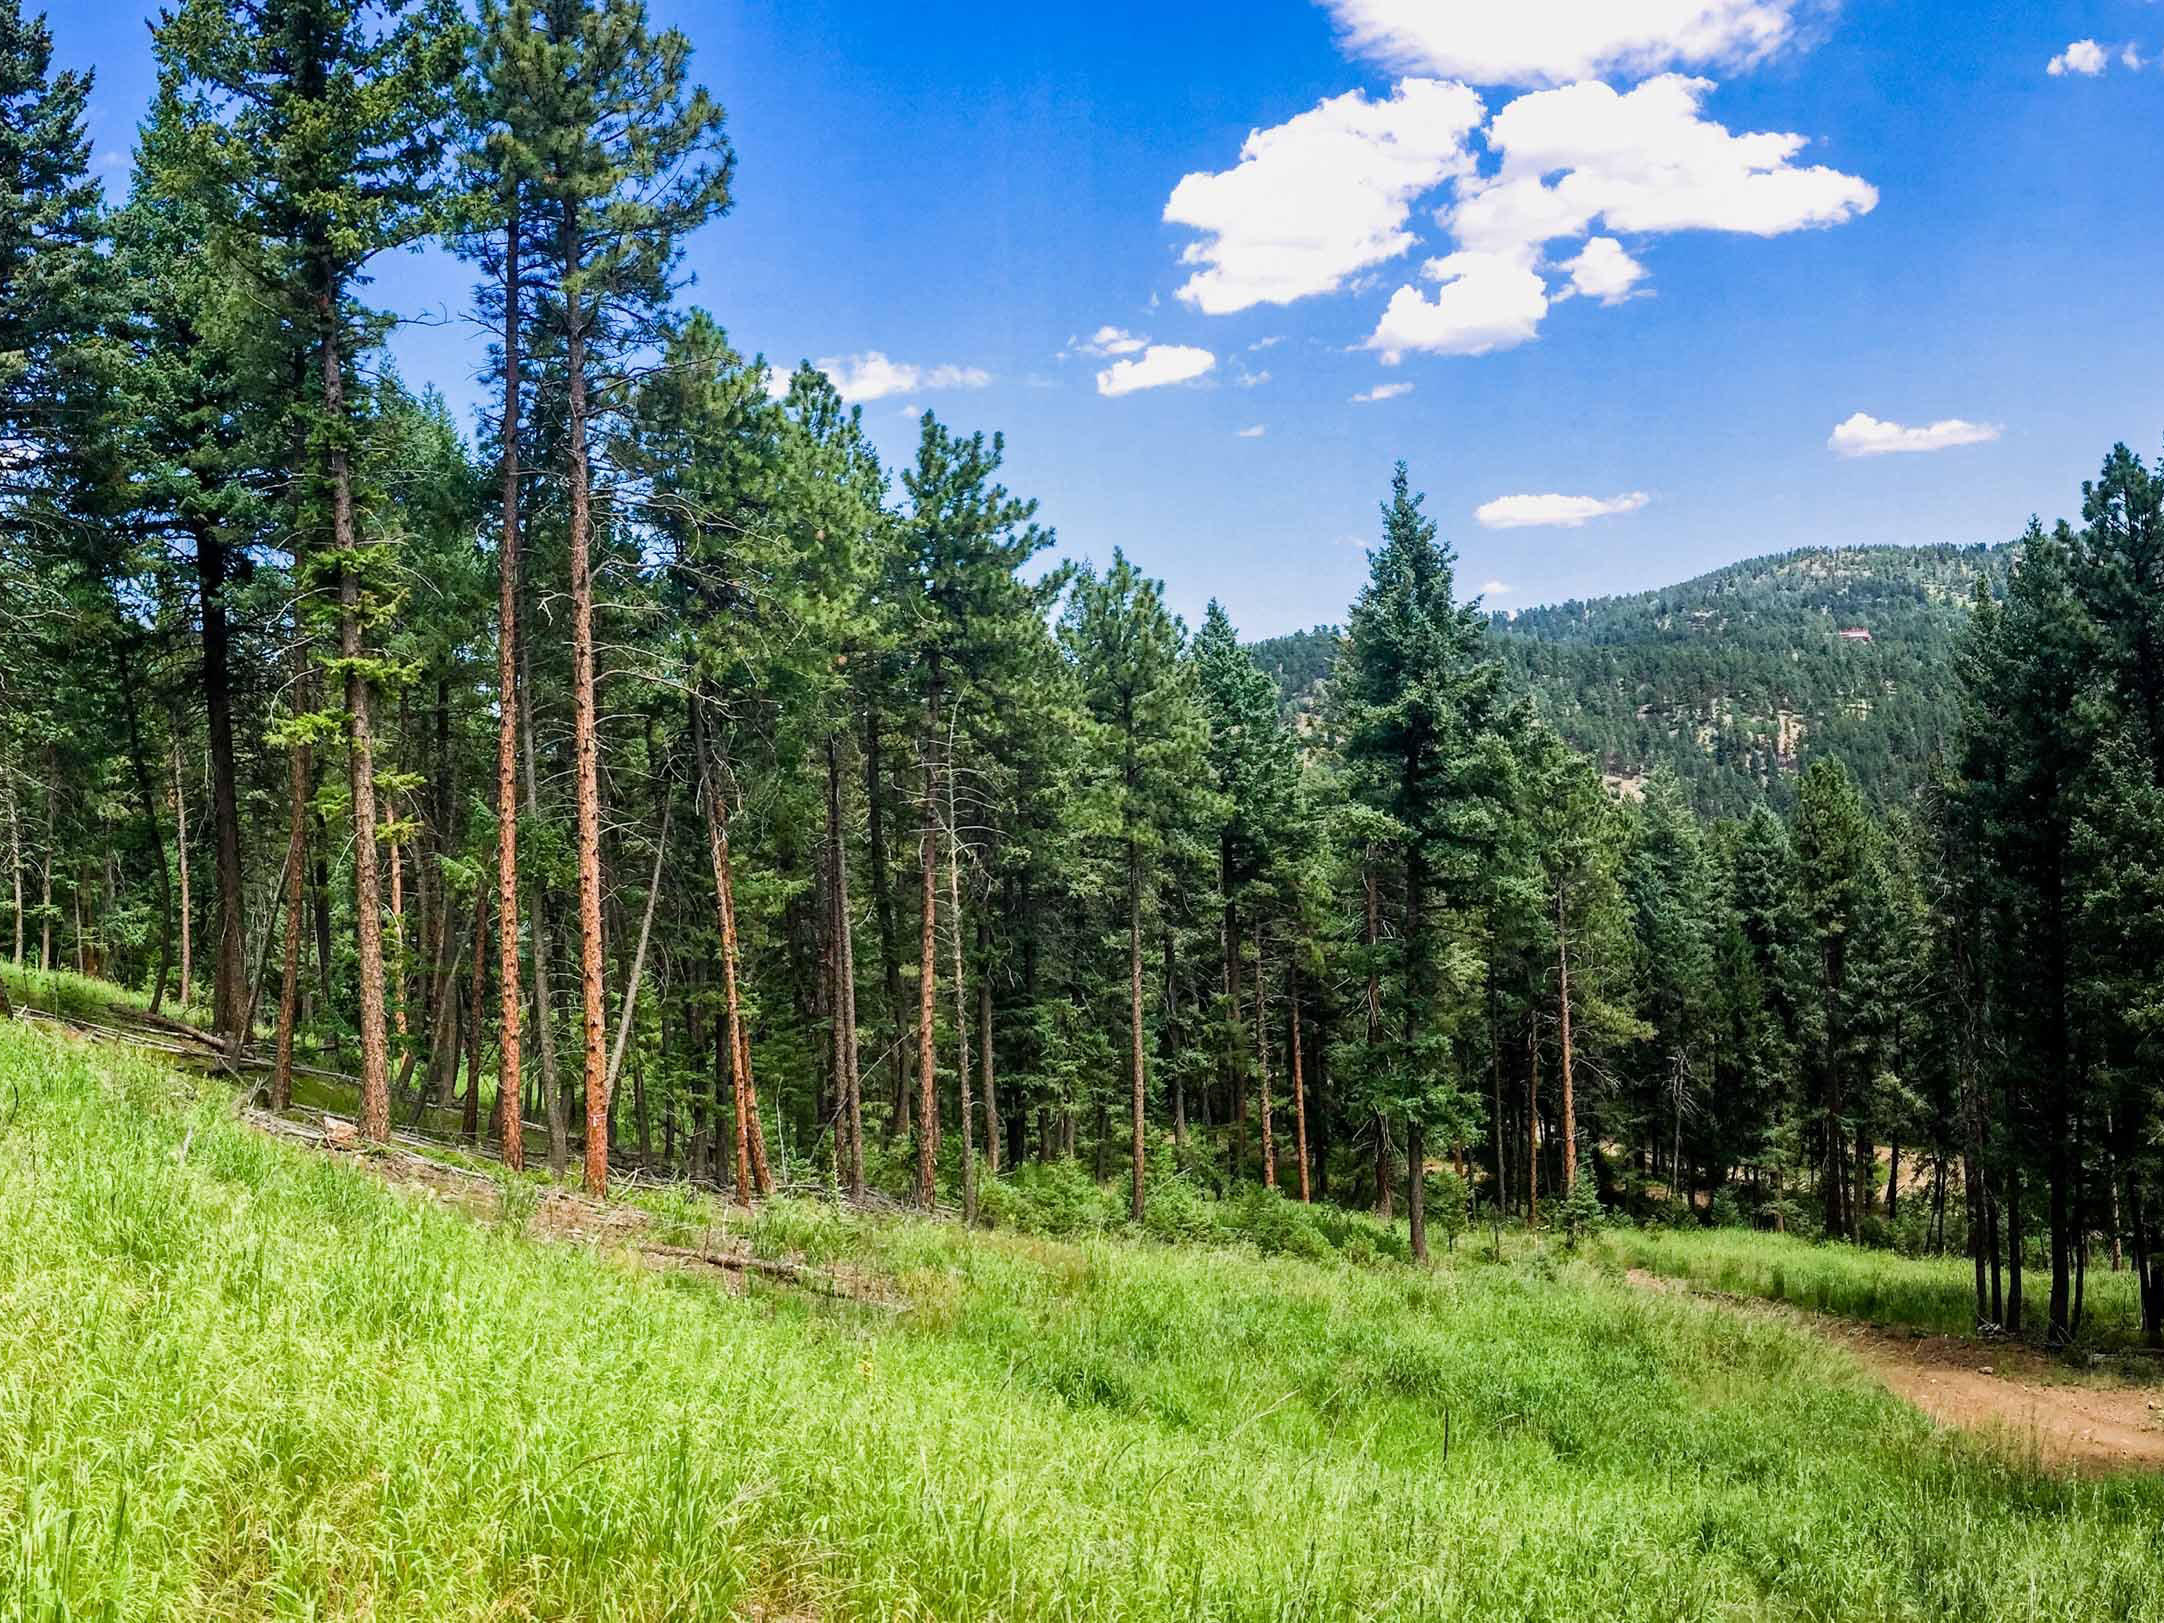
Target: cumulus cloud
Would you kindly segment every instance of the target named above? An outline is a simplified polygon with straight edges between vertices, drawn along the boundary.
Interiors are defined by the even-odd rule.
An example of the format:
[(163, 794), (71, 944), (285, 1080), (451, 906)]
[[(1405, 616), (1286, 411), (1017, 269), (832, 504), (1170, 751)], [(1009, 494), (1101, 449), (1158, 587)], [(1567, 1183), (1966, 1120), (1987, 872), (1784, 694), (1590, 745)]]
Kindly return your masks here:
[(1637, 511), (1647, 505), (1650, 498), (1642, 491), (1606, 499), (1556, 494), (1522, 494), (1498, 498), (1477, 508), (1473, 517), (1485, 528), (1496, 529), (1535, 527), (1577, 528), (1594, 519)]
[(1637, 283), (1647, 275), (1646, 268), (1625, 251), (1617, 240), (1611, 237), (1596, 237), (1589, 240), (1575, 258), (1562, 262), (1559, 266), (1570, 278), (1570, 292), (1594, 298), (1607, 306), (1629, 299)]
[(1907, 426), (1894, 422), (1881, 420), (1859, 411), (1833, 428), (1828, 440), (1829, 447), (1844, 457), (1861, 457), (1901, 453), (1923, 453), (1994, 441), (2002, 435), (2002, 427), (1955, 418), (1945, 419), (1923, 426)]
[[(991, 374), (981, 369), (947, 363), (928, 367), (896, 362), (877, 350), (856, 355), (821, 359), (816, 364), (846, 402), (863, 403), (923, 390), (979, 389), (992, 383)], [(781, 380), (784, 394), (787, 381)]]
[(1245, 439), (1255, 439), (1263, 437), (1267, 431), (1266, 425), (1258, 424), (1237, 430), (1237, 437)]
[(1799, 0), (1510, 0), (1324, 0), (1348, 48), (1399, 71), (1429, 71), (1484, 85), (1555, 85), (1614, 73), (1637, 77), (1671, 66), (1749, 67), (1793, 41)]
[(1097, 374), (1097, 390), (1101, 396), (1114, 397), (1142, 390), (1186, 382), (1203, 376), (1216, 366), (1216, 356), (1208, 350), (1191, 346), (1151, 344), (1137, 357), (1115, 361), (1113, 365)]
[(1249, 133), (1236, 167), (1219, 173), (1193, 172), (1181, 180), (1166, 203), (1164, 219), (1203, 234), (1182, 253), (1182, 263), (1197, 268), (1178, 291), (1182, 299), (1213, 316), (1338, 290), (1358, 272), (1407, 253), (1417, 240), (1406, 227), (1414, 201), (1450, 177), (1472, 173), (1467, 138), (1485, 116), (1481, 99), (1463, 85), (1409, 78), (1386, 100), (1372, 101), (1360, 90), (1331, 98), (1284, 123)]
[(1488, 129), (1488, 145), (1502, 160), (1494, 178), (1466, 188), (1445, 219), (1466, 247), (1489, 252), (1522, 251), (1556, 238), (1581, 236), (1597, 219), (1612, 231), (1647, 234), (1702, 229), (1768, 236), (1845, 222), (1876, 207), (1877, 191), (1866, 181), (1823, 166), (1799, 167), (1792, 161), (1808, 142), (1800, 134), (1765, 132), (1737, 135), (1701, 115), (1701, 103), (1714, 86), (1707, 80), (1665, 74), (1623, 94), (1596, 82), (1522, 96), (1500, 111)]
[(1826, 167), (1795, 164), (1806, 137), (1773, 131), (1737, 135), (1700, 114), (1710, 82), (1667, 74), (1622, 94), (1597, 81), (1523, 95), (1500, 110), (1486, 130), (1486, 143), (1499, 161), (1492, 176), (1461, 178), (1456, 201), (1437, 216), (1459, 242), (1458, 251), (1427, 263), (1423, 274), (1442, 285), (1431, 300), (1410, 285), (1397, 289), (1367, 345), (1392, 361), (1406, 353), (1484, 354), (1535, 338), (1553, 299), (1582, 294), (1613, 305), (1633, 295), (1648, 272), (1614, 235), (1591, 236), (1576, 255), (1554, 266), (1567, 280), (1553, 291), (1544, 273), (1549, 243), (1586, 237), (1595, 227), (1647, 236), (1697, 228), (1767, 236), (1844, 222), (1875, 207), (1878, 193), (1867, 181)]
[(1408, 350), (1447, 355), (1479, 355), (1514, 347), (1535, 337), (1550, 304), (1544, 280), (1523, 256), (1461, 251), (1427, 263), (1422, 276), (1440, 284), (1432, 300), (1410, 285), (1398, 288), (1364, 347), (1379, 352), (1386, 365), (1397, 365)]
[(2094, 77), (2103, 73), (2107, 65), (2107, 51), (2095, 39), (2081, 39), (2073, 42), (2047, 62), (2047, 72), (2050, 76), (2063, 76), (2069, 74)]
[(1351, 396), (1351, 403), (1376, 403), (1402, 397), (1414, 391), (1414, 385), (1409, 382), (1389, 382)]
[(1479, 595), (1483, 597), (1491, 597), (1510, 594), (1515, 589), (1506, 583), (1496, 579), (1490, 579), (1479, 588)]
[(1080, 353), (1102, 358), (1124, 356), (1139, 353), (1147, 347), (1148, 339), (1109, 324), (1101, 327), (1091, 337), (1070, 339), (1068, 353)]

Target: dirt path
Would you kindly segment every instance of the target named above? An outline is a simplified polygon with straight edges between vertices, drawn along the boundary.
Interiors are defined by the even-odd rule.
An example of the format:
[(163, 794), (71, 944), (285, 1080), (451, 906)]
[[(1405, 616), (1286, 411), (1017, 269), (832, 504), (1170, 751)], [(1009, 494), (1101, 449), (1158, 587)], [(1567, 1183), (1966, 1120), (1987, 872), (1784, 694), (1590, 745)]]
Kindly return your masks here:
[(1891, 1391), (1939, 1423), (1990, 1434), (2023, 1458), (2089, 1471), (2164, 1470), (2164, 1384), (2077, 1384), (2053, 1359), (2020, 1344), (1890, 1330), (1801, 1311), (1786, 1305), (1710, 1291), (1633, 1267), (1625, 1276), (1634, 1287), (1658, 1293), (1694, 1295), (1742, 1310), (1778, 1315), (1847, 1350)]

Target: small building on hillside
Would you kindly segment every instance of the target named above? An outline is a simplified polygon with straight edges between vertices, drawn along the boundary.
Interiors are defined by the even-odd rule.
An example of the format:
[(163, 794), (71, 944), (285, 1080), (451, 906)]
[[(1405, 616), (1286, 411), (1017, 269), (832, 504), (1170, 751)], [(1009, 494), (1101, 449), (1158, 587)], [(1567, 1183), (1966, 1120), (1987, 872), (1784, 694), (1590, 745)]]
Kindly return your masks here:
[(1840, 639), (1846, 641), (1868, 643), (1872, 641), (1872, 635), (1868, 629), (1859, 626), (1841, 629), (1837, 634)]

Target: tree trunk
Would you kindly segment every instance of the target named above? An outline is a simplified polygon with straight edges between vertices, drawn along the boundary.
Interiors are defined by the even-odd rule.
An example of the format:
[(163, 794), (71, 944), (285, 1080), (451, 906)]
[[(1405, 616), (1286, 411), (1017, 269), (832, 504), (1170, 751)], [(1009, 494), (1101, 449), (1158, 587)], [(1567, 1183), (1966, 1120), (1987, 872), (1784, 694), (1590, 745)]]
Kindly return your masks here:
[[(598, 747), (593, 636), (593, 594), (590, 560), (591, 533), (583, 315), (575, 298), (567, 302), (565, 322), (570, 500), (570, 571), (574, 721), (574, 763), (582, 1005), (583, 1069), (586, 1117), (584, 1183), (590, 1196), (605, 1197), (608, 1183), (608, 1104), (605, 1044), (606, 1019), (600, 861)], [(563, 223), (564, 265), (575, 270), (579, 263), (577, 204), (566, 202)]]
[(950, 740), (950, 754), (945, 775), (949, 925), (952, 944), (953, 990), (956, 1026), (958, 1107), (963, 1219), (965, 1226), (974, 1226), (977, 1213), (977, 1196), (970, 1052), (970, 1012), (967, 995), (964, 954), (964, 922), (959, 884), (959, 836)]
[(1255, 933), (1257, 960), (1255, 972), (1255, 1005), (1257, 1040), (1260, 1144), (1264, 1188), (1275, 1190), (1277, 1185), (1272, 1103), (1267, 980), (1263, 930), (1258, 920)]
[[(550, 1175), (560, 1183), (568, 1171), (568, 1101), (559, 1080), (554, 1034), (550, 967), (553, 951), (552, 915), (545, 892), (537, 889), (532, 910), (532, 950), (535, 1031), (538, 1042), (543, 1100), (547, 1121)], [(526, 812), (538, 823), (540, 816), (532, 701), (533, 689), (529, 638), (518, 638), (517, 703), (522, 733), (522, 758)]]
[(362, 616), (362, 543), (357, 532), (347, 451), (343, 367), (333, 296), (327, 289), (318, 296), (318, 315), (322, 325), (322, 380), (326, 413), (335, 427), (328, 457), (332, 504), (332, 546), (339, 561), (340, 653), (345, 669), (345, 699), (357, 931), (361, 1057), (361, 1135), (372, 1142), (386, 1142), (389, 1132), (389, 1086), (385, 986), (377, 844), (378, 824), (374, 771), (370, 681), (364, 658)]
[[(833, 930), (835, 942), (835, 999), (837, 1079), (842, 1093), (837, 1127), (844, 1137), (844, 1152), (839, 1158), (845, 1167), (849, 1198), (858, 1202), (866, 1195), (862, 1119), (862, 1092), (856, 1008), (852, 913), (848, 885), (849, 869), (838, 735), (830, 732), (827, 743), (829, 811), (833, 866)], [(988, 1111), (990, 1106), (990, 1051), (987, 1037), (985, 1062)]]
[(473, 925), (471, 989), (468, 1000), (466, 1051), (467, 1084), (463, 1100), (462, 1132), (468, 1144), (478, 1144), (480, 1134), (479, 1101), (485, 1045), (485, 1009), (488, 932), (488, 885), (477, 877)]
[(918, 1036), (917, 1202), (929, 1211), (936, 1199), (935, 1169), (939, 1134), (939, 1118), (935, 1086), (936, 912), (935, 870), (937, 826), (933, 750), (936, 740), (936, 696), (927, 717), (923, 787), (925, 800), (920, 837), (920, 913)]
[(504, 404), (500, 428), (503, 445), (501, 545), (499, 555), (499, 607), (497, 785), (497, 888), (500, 1020), (499, 1098), (503, 1103), (502, 1155), (505, 1166), (516, 1172), (524, 1165), (522, 1046), (523, 991), (520, 981), (517, 830), (518, 650), (521, 520), (519, 433), (522, 426), (520, 352), (522, 309), (520, 210), (514, 183), (506, 225), (504, 273)]
[(155, 1017), (163, 1006), (174, 946), (173, 898), (156, 803), (157, 795), (142, 739), (136, 686), (123, 654), (118, 656), (118, 670), (130, 761), (149, 836), (152, 856), (158, 873), (161, 913), (160, 952), (149, 1012)]
[(1425, 1160), (1423, 1127), (1417, 1118), (1409, 1116), (1407, 1120), (1407, 1190), (1410, 1246), (1414, 1261), (1423, 1262), (1429, 1260), (1425, 1223)]
[(1574, 1191), (1577, 1172), (1577, 1160), (1573, 1045), (1568, 943), (1562, 888), (1559, 884), (1557, 900), (1559, 990), (1558, 1003), (1560, 1039), (1561, 1120), (1563, 1179), (1563, 1190), (1566, 1198)]
[(663, 813), (648, 890), (634, 953), (619, 1014), (617, 1031), (607, 1070), (606, 1094), (613, 1098), (632, 1035), (635, 1013), (661, 882), (673, 809), (673, 802), (665, 781), (663, 787)]
[(212, 526), (200, 525), (194, 533), (202, 629), (201, 673), (206, 709), (206, 729), (211, 779), (216, 881), (219, 895), (217, 936), (213, 975), (213, 1030), (235, 1042), (243, 1040), (243, 1008), (246, 953), (243, 924), (242, 868), (231, 696), (231, 641), (225, 597), (228, 563), (225, 545)]
[(890, 1022), (893, 1071), (892, 1103), (884, 1137), (888, 1143), (910, 1132), (911, 1097), (908, 1028), (904, 1010), (890, 852), (885, 831), (884, 811), (886, 786), (883, 764), (883, 737), (877, 710), (868, 705), (866, 719), (865, 773), (867, 800), (868, 857), (881, 950), (883, 985)]
[(1297, 964), (1288, 970), (1288, 1001), (1290, 1008), (1289, 1045), (1292, 1099), (1294, 1107), (1299, 1199), (1304, 1205), (1312, 1202), (1303, 1064), (1301, 1014)]
[(187, 807), (180, 740), (180, 725), (176, 714), (173, 741), (173, 807), (175, 826), (175, 846), (178, 886), (179, 975), (176, 993), (177, 1001), (184, 1015), (191, 1000), (193, 979), (192, 900), (188, 859)]
[(1144, 1051), (1144, 1015), (1141, 928), (1141, 854), (1136, 840), (1127, 840), (1130, 1021), (1131, 1142), (1132, 1179), (1131, 1219), (1139, 1225), (1144, 1220), (1146, 1195), (1146, 1073)]
[(737, 970), (735, 915), (729, 864), (727, 827), (698, 700), (693, 698), (694, 747), (697, 752), (722, 948), (727, 1041), (734, 1120), (735, 1194), (739, 1204), (750, 1205), (755, 1185), (750, 1153), (753, 1110), (748, 1097), (749, 1081)]
[[(286, 903), (280, 994), (269, 1105), (274, 1112), (290, 1108), (293, 1053), (298, 1015), (307, 874), (307, 835), (312, 784), (312, 748), (302, 741), (290, 747), (288, 758), (288, 840), (283, 888)], [(312, 699), (304, 635), (296, 612), (291, 680), (295, 713), (306, 714)]]

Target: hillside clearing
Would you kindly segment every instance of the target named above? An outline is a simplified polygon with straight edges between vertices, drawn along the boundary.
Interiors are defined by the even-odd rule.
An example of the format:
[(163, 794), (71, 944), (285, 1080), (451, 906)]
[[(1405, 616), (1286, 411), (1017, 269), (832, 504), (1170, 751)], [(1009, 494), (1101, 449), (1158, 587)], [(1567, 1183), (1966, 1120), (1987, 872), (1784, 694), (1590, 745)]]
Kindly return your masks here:
[(2164, 1617), (2164, 1481), (2058, 1477), (1943, 1435), (1794, 1327), (1644, 1293), (1553, 1255), (1488, 1265), (1469, 1247), (1435, 1271), (1298, 1262), (1231, 1250), (965, 1235), (947, 1223), (857, 1220), (787, 1201), (764, 1209), (744, 1239), (755, 1255), (850, 1262), (892, 1284), (900, 1315), (756, 1281), (740, 1296), (695, 1275), (623, 1266), (615, 1248), (540, 1243), (439, 1200), (414, 1199), (236, 1121), (230, 1091), (149, 1059), (16, 1026), (0, 1031), (0, 1071), (13, 1104), (0, 1150), (0, 1220), (16, 1239), (0, 1264), (0, 1518), (19, 1530), (0, 1558), (0, 1617), (684, 1617), (792, 1610), (818, 1617)]

